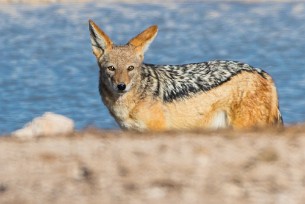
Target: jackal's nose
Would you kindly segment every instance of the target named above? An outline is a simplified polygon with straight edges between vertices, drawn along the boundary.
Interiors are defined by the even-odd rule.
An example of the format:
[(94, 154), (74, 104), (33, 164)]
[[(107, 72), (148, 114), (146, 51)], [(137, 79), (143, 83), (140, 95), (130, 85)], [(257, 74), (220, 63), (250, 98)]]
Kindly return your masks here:
[(119, 83), (117, 86), (118, 90), (123, 91), (126, 89), (126, 85), (123, 83)]

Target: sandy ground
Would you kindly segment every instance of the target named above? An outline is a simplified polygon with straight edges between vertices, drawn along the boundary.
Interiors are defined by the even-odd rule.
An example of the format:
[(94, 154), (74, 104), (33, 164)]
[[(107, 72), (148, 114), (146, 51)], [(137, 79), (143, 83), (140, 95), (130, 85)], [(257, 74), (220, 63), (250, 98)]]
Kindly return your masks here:
[(91, 130), (64, 135), (41, 137), (23, 140), (11, 137), (0, 137), (0, 203), (21, 203), (26, 204), (47, 203), (112, 203), (152, 204), (185, 203), (189, 204), (196, 203), (214, 204), (225, 203), (239, 204), (250, 203), (303, 204), (305, 199), (305, 125), (278, 130), (274, 130), (247, 132), (234, 132), (226, 130), (218, 132), (154, 133), (139, 134), (130, 132)]

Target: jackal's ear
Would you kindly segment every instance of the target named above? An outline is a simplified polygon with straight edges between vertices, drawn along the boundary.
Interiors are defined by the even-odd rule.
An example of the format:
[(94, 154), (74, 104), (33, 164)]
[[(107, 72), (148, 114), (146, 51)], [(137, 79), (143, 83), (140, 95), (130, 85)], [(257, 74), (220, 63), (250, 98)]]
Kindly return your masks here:
[(139, 51), (143, 53), (147, 50), (151, 42), (153, 41), (157, 34), (158, 30), (158, 29), (157, 25), (153, 25), (148, 28), (141, 33), (139, 34), (128, 42), (129, 45), (133, 45)]
[(98, 58), (102, 56), (106, 51), (112, 48), (112, 44), (113, 44), (111, 40), (92, 20), (89, 20), (89, 24), (90, 36), (92, 47), (94, 55)]

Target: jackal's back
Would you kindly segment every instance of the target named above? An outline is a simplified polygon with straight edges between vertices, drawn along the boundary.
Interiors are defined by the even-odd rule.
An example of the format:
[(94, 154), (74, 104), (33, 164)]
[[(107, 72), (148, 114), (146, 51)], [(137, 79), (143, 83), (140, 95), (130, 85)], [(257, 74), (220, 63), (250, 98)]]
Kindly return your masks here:
[(180, 100), (202, 92), (206, 92), (228, 81), (233, 77), (243, 72), (253, 72), (258, 73), (261, 77), (265, 78), (269, 75), (264, 71), (258, 68), (256, 68), (244, 63), (233, 61), (222, 61), (214, 60), (216, 61), (211, 61), (199, 63), (195, 63), (180, 65), (161, 65), (143, 64), (142, 71), (142, 79), (144, 81), (144, 86), (145, 92), (152, 92), (155, 97), (159, 97), (165, 102), (171, 102), (175, 100)]

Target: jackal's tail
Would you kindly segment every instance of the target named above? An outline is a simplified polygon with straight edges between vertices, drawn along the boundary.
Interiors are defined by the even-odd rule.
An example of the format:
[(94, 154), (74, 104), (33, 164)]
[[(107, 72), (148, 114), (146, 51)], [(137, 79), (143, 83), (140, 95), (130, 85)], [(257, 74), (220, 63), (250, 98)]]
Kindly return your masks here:
[(271, 109), (270, 122), (276, 126), (278, 126), (279, 127), (283, 125), (283, 120), (282, 115), (279, 108), (279, 104), (277, 91), (274, 82), (270, 76), (268, 77), (270, 79), (273, 85), (272, 88), (272, 105)]
[(277, 126), (282, 126), (283, 124), (283, 119), (279, 109), (278, 108), (278, 112), (277, 123), (276, 121)]

